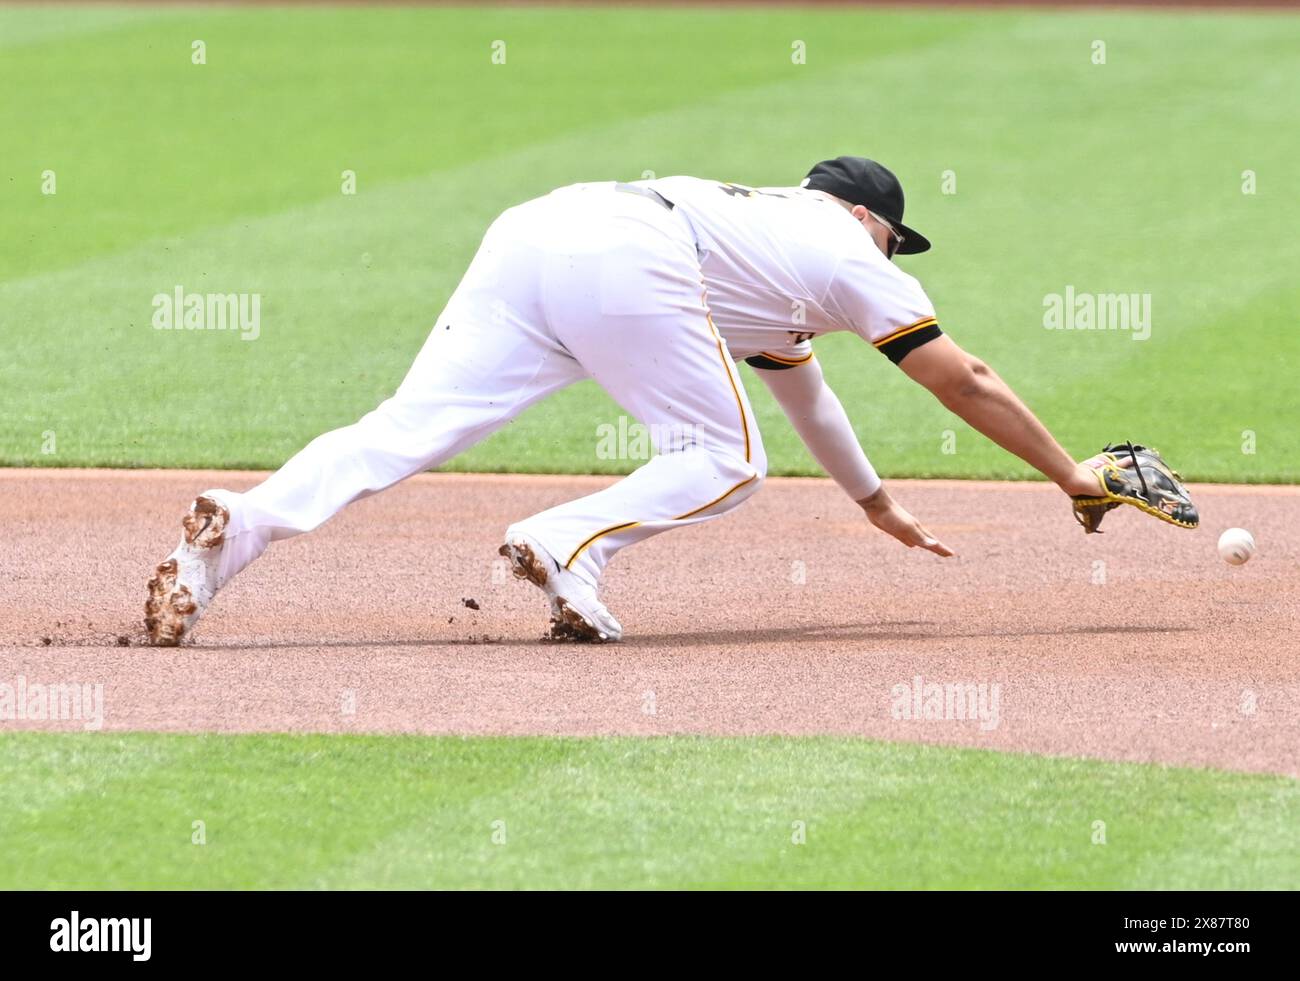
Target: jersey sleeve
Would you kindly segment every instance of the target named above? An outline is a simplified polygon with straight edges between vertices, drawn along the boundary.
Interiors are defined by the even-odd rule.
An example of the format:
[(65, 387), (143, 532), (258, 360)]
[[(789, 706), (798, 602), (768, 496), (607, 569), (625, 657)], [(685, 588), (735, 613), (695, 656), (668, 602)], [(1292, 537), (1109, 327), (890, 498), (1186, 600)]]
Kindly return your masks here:
[(941, 335), (933, 305), (918, 281), (898, 268), (882, 255), (851, 256), (841, 262), (831, 286), (829, 297), (848, 328), (861, 336), (897, 364), (911, 351)]

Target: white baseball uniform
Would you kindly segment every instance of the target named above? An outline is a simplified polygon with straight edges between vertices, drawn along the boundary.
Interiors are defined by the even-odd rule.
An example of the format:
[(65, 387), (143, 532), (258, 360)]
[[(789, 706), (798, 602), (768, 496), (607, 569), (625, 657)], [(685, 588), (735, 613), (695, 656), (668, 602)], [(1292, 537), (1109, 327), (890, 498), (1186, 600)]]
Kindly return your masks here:
[[(618, 549), (661, 531), (717, 517), (755, 492), (767, 470), (764, 449), (734, 360), (742, 358), (770, 372), (810, 361), (813, 335), (851, 329), (895, 359), (938, 333), (931, 305), (917, 282), (887, 260), (848, 212), (819, 193), (795, 188), (754, 190), (685, 176), (627, 185), (610, 182), (569, 186), (505, 211), (490, 227), (473, 261), (396, 393), (359, 422), (316, 438), (263, 483), (244, 494), (212, 491), (232, 512), (218, 577), (222, 584), (262, 553), (270, 541), (314, 529), (349, 503), (444, 462), (481, 440), (538, 400), (580, 379), (593, 378), (632, 416), (647, 426), (658, 454), (629, 476), (602, 491), (531, 516), (513, 526), (535, 538), (559, 562), (593, 584)], [(853, 484), (877, 480), (848, 428), (846, 437), (861, 460)]]

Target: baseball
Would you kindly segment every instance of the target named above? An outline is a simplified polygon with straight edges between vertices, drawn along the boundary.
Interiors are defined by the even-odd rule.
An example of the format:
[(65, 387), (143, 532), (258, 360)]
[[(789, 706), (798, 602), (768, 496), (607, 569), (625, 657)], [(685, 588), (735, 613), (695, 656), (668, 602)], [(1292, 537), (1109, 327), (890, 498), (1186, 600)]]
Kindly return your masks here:
[(1256, 550), (1256, 543), (1250, 532), (1241, 528), (1230, 528), (1223, 532), (1218, 541), (1218, 551), (1223, 560), (1232, 565), (1241, 565), (1246, 563), (1254, 554)]

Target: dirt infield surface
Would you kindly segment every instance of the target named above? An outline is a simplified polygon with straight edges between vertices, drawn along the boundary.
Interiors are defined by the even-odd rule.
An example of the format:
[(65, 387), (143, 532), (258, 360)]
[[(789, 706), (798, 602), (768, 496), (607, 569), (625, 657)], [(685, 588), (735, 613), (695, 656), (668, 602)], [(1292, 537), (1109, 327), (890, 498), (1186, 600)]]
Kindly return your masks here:
[[(604, 484), (605, 478), (425, 475), (355, 505), (315, 534), (282, 542), (223, 591), (187, 648), (141, 648), (144, 581), (176, 541), (183, 506), (209, 485), (245, 489), (258, 474), (132, 471), (0, 471), (0, 684), (103, 683), (103, 729), (191, 731), (361, 731), (494, 734), (825, 733), (1300, 774), (1300, 487), (1193, 487), (1205, 523), (1192, 533), (1122, 510), (1107, 517), (1105, 535), (1084, 537), (1057, 491), (1044, 485), (937, 481), (894, 481), (894, 493), (960, 555), (951, 560), (904, 548), (870, 527), (829, 481), (776, 479), (737, 512), (704, 526), (683, 529), (624, 551), (607, 574), (604, 597), (628, 631), (625, 643), (602, 647), (542, 643), (546, 607), (539, 591), (508, 576), (495, 548), (508, 521)], [(983, 718), (915, 718), (897, 717), (933, 703), (935, 685), (969, 685)], [(1250, 528), (1261, 552), (1244, 567), (1227, 567), (1214, 551), (1218, 533), (1232, 524)], [(82, 729), (83, 722), (9, 711), (0, 728)]]

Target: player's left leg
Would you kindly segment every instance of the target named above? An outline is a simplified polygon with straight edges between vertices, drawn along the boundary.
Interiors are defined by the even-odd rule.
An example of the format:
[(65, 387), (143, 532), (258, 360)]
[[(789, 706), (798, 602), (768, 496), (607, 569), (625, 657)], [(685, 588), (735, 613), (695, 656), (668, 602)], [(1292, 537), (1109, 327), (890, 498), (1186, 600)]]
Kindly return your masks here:
[(314, 530), (351, 502), (383, 490), (412, 475), (437, 466), (486, 437), (530, 405), (585, 375), (583, 369), (555, 338), (541, 310), (539, 298), (540, 254), (523, 234), (532, 209), (525, 205), (507, 212), (490, 228), (476, 257), (395, 394), (356, 423), (319, 436), (262, 483), (243, 494), (220, 489), (204, 492), (184, 518), (181, 544), (155, 569), (146, 606), (146, 625), (152, 644), (177, 645), (197, 620), (220, 587), (261, 555), (271, 542)]

